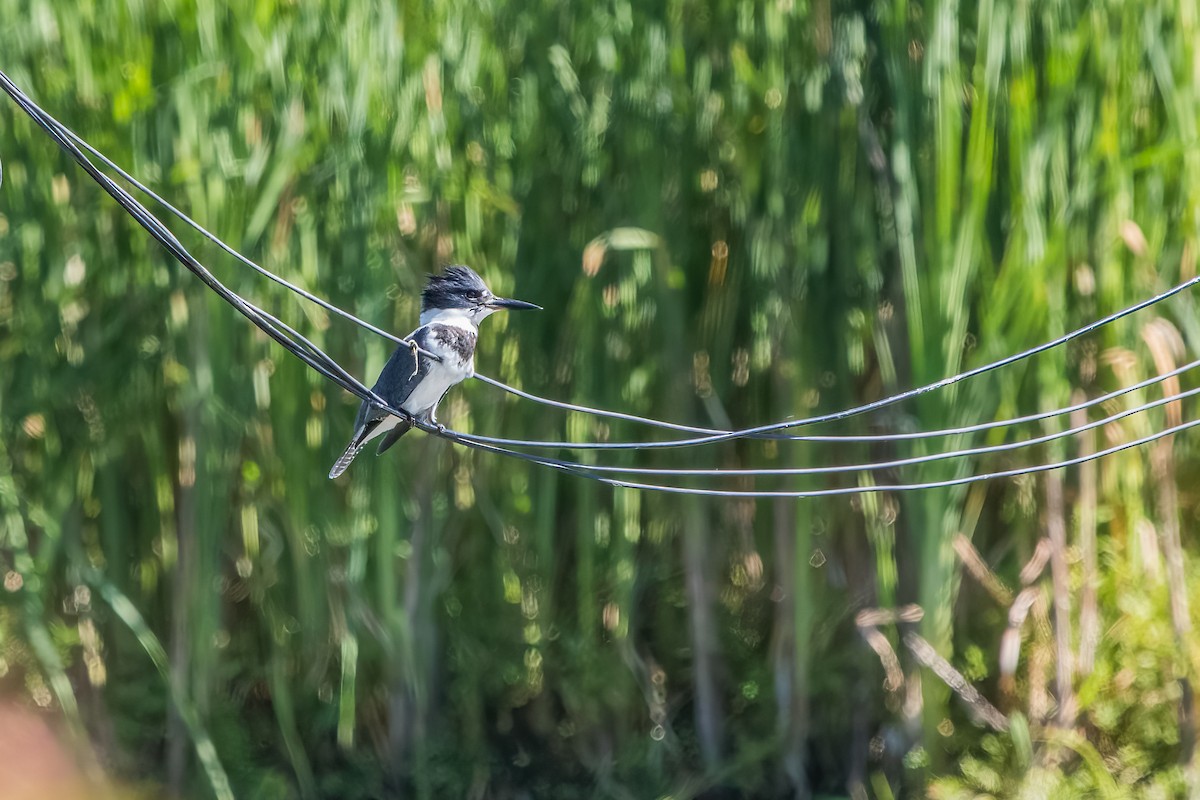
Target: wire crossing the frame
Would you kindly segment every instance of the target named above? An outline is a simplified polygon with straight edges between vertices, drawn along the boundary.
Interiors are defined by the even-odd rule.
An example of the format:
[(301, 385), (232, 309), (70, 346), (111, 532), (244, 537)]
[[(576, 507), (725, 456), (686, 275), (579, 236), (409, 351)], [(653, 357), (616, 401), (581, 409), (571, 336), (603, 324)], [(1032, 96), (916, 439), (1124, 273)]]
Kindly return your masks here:
[[(864, 435), (802, 435), (782, 431), (843, 420), (883, 408), (1016, 363), (1083, 337), (1113, 322), (1153, 306), (1200, 283), (1200, 275), (1163, 292), (1047, 342), (947, 378), (839, 412), (734, 430), (724, 430), (679, 424), (621, 412), (600, 409), (539, 397), (478, 373), (475, 377), (518, 398), (563, 410), (694, 435), (684, 438), (648, 441), (588, 442), (526, 440), (466, 434), (413, 421), (413, 426), (468, 447), (559, 470), (616, 487), (672, 493), (735, 497), (815, 497), (886, 491), (910, 491), (960, 485), (1057, 469), (1101, 458), (1200, 425), (1200, 420), (1186, 422), (1073, 459), (935, 481), (877, 485), (872, 479), (874, 472), (919, 464), (1012, 451), (1073, 436), (1134, 415), (1200, 394), (1200, 389), (1180, 392), (1062, 431), (1023, 440), (869, 463), (807, 467), (710, 469), (597, 465), (524, 452), (515, 448), (587, 451), (642, 451), (687, 448), (742, 439), (838, 443), (903, 441), (957, 436), (1054, 418), (1100, 405), (1127, 394), (1156, 385), (1200, 366), (1200, 359), (1154, 377), (1074, 405), (1010, 419), (936, 430)], [(155, 215), (90, 161), (88, 154), (244, 265), (310, 302), (398, 345), (413, 346), (407, 339), (384, 331), (257, 264), (220, 239), (133, 176), (34, 103), (1, 71), (0, 87), (44, 130), (176, 260), (280, 345), (317, 372), (358, 397), (404, 418), (410, 415), (387, 404), (316, 345), (282, 321), (233, 292), (200, 263)], [(857, 473), (859, 485), (816, 489), (722, 489), (644, 482), (611, 475), (712, 479)], [(416, 348), (427, 357), (438, 357)]]

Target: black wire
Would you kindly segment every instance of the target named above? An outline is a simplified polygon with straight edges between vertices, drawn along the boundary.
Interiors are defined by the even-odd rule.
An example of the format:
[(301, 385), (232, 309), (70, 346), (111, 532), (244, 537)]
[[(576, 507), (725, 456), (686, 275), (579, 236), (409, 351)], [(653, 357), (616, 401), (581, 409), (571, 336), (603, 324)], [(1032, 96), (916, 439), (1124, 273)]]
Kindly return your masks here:
[[(598, 443), (552, 442), (476, 436), (476, 441), (513, 447), (530, 447), (609, 450), (677, 447), (723, 441), (729, 438), (766, 438), (790, 441), (835, 442), (891, 441), (931, 438), (967, 433), (1049, 418), (1092, 406), (1109, 399), (1161, 381), (1187, 370), (1200, 361), (1187, 366), (1080, 404), (1013, 419), (933, 431), (866, 435), (789, 435), (751, 429), (728, 431), (668, 422), (626, 413), (609, 411), (553, 400), (528, 393), (478, 373), (473, 377), (514, 395), (539, 403), (568, 410), (686, 432), (707, 434), (703, 439), (668, 442), (612, 442)], [(286, 280), (246, 257), (152, 190), (26, 97), (25, 101), (44, 119), (130, 183), (240, 262), (264, 276), (327, 310), (398, 344), (415, 347), (411, 341), (387, 332)], [(1014, 360), (1057, 345), (1120, 317), (1166, 298), (1196, 281), (1199, 277), (1150, 300), (1092, 324), (1054, 342), (1008, 357)], [(834, 420), (835, 415), (777, 423), (766, 427), (793, 427)], [(839, 413), (838, 419), (871, 410), (880, 406), (864, 406)], [(875, 403), (889, 404), (909, 397), (910, 393), (887, 398)], [(437, 355), (416, 346), (421, 355), (441, 361)], [(965, 373), (944, 380), (951, 383), (977, 373)], [(976, 369), (995, 368), (1006, 363), (1002, 361)]]
[[(636, 449), (683, 446), (747, 437), (800, 441), (887, 441), (940, 437), (1039, 420), (1068, 413), (1140, 387), (1130, 387), (1083, 404), (1005, 421), (999, 420), (978, 425), (924, 432), (859, 435), (798, 436), (774, 434), (762, 429), (794, 427), (841, 419), (898, 402), (925, 391), (930, 391), (1047, 350), (1169, 297), (1200, 281), (1199, 276), (1157, 296), (1040, 346), (924, 387), (830, 415), (784, 422), (736, 431), (728, 431), (668, 422), (621, 412), (608, 411), (549, 399), (520, 390), (478, 373), (473, 377), (524, 399), (563, 409), (679, 431), (706, 434), (703, 439), (653, 443), (643, 442), (604, 443), (542, 442), (495, 438), (491, 442), (513, 446), (588, 449)], [(137, 179), (26, 97), (25, 102), (67, 136), (123, 178), (234, 258), (262, 275), (323, 308), (395, 343), (413, 347), (412, 341), (383, 330), (292, 283), (261, 266), (233, 248)], [(423, 355), (441, 361), (436, 354), (417, 348)], [(1148, 386), (1169, 376), (1164, 374), (1144, 383)]]
[(1158, 440), (1195, 427), (1200, 426), (1200, 418), (1176, 425), (1143, 437), (1082, 456), (1060, 461), (945, 480), (902, 484), (847, 487), (806, 491), (738, 490), (717, 490), (688, 487), (679, 487), (624, 481), (605, 481), (613, 485), (623, 488), (681, 494), (727, 497), (762, 498), (809, 498), (883, 492), (902, 492), (959, 486), (997, 479), (1039, 473), (1082, 464)]
[[(1199, 359), (1170, 371), (1072, 405), (1018, 417), (997, 420), (971, 425), (925, 431), (899, 432), (876, 434), (782, 435), (763, 435), (777, 441), (845, 443), (908, 441), (962, 435), (1049, 419), (1094, 407), (1116, 398), (1163, 382), (1200, 366)], [(664, 422), (629, 414), (595, 409), (536, 396), (487, 377), (476, 374), (476, 378), (523, 399), (528, 399), (565, 410), (591, 414), (597, 416), (627, 420), (693, 433), (722, 434), (729, 431)], [(532, 441), (488, 437), (490, 441), (510, 446), (545, 447), (569, 449), (588, 449), (588, 443)]]
[[(1200, 366), (1200, 359), (1173, 370), (1073, 405), (1016, 418), (997, 420), (966, 426), (921, 432), (851, 435), (811, 435), (786, 437), (788, 441), (820, 442), (832, 443), (897, 441), (925, 439), (967, 434), (1052, 418), (1087, 409), (1141, 389), (1161, 383)], [(584, 450), (635, 449), (633, 445), (641, 443), (596, 443), (534, 440), (524, 440), (478, 435), (471, 435), (472, 440), (513, 447)], [(653, 449), (652, 444), (639, 445), (636, 449)], [(941, 455), (936, 457), (949, 457), (946, 453)]]
[(272, 316), (246, 301), (225, 286), (195, 258), (161, 222), (125, 190), (99, 171), (60, 128), (58, 121), (44, 112), (15, 86), (5, 73), (0, 70), (0, 85), (37, 124), (41, 127), (128, 213), (177, 260), (198, 277), (206, 285), (283, 347), (316, 371), (348, 391), (423, 430), (476, 449), (508, 455), (522, 460), (571, 471), (582, 465), (550, 458), (519, 453), (491, 445), (466, 441), (453, 432), (416, 419), (403, 410), (395, 408), (354, 378), (318, 347)]
[(65, 135), (128, 182), (195, 230), (222, 250), (261, 275), (329, 311), (397, 344), (416, 349), (423, 356), (440, 362), (441, 358), (436, 354), (416, 346), (412, 340), (388, 332), (348, 312), (261, 266), (226, 243), (121, 167), (77, 134), (35, 104), (25, 96), (27, 103), (38, 111), (40, 116), (54, 125)]
[[(221, 297), (287, 350), (337, 385), (434, 435), (471, 447), (558, 469), (616, 487), (666, 492), (732, 497), (812, 497), (883, 491), (904, 491), (949, 486), (1037, 472), (1085, 462), (1194, 427), (1200, 420), (1181, 424), (1149, 436), (1085, 456), (1065, 461), (949, 480), (909, 484), (847, 487), (806, 491), (722, 490), (620, 481), (597, 475), (588, 465), (514, 451), (486, 441), (486, 437), (470, 437), (413, 419), (407, 412), (391, 407), (310, 341), (284, 323), (231, 291), (194, 258), (172, 233), (138, 201), (96, 168), (72, 140), (78, 140), (94, 154), (95, 150), (30, 100), (4, 73), (0, 71), (0, 86), (111, 196), (178, 261)], [(1048, 350), (1178, 293), (1200, 281), (1199, 276), (1168, 291), (1095, 322), (1058, 339), (1001, 360), (883, 400), (833, 414), (709, 436), (698, 440), (648, 443), (641, 447), (675, 447), (724, 440), (806, 424), (842, 419), (935, 390)], [(277, 282), (399, 343), (407, 343), (369, 325), (279, 278)], [(170, 208), (174, 209), (117, 168), (126, 178)], [(270, 277), (269, 273), (241, 256), (240, 259)], [(609, 449), (631, 449), (625, 442)], [(222, 248), (239, 256), (226, 245)]]
[[(686, 477), (722, 478), (752, 476), (784, 476), (823, 475), (845, 473), (862, 473), (955, 459), (1008, 452), (1048, 443), (1089, 431), (1153, 409), (1200, 395), (1200, 387), (1166, 396), (1060, 432), (1051, 433), (1024, 440), (920, 455), (886, 461), (873, 462), (862, 464), (804, 467), (742, 468), (679, 468), (588, 465), (591, 470), (604, 473), (652, 475)], [(459, 434), (466, 441), (494, 444), (493, 438)]]

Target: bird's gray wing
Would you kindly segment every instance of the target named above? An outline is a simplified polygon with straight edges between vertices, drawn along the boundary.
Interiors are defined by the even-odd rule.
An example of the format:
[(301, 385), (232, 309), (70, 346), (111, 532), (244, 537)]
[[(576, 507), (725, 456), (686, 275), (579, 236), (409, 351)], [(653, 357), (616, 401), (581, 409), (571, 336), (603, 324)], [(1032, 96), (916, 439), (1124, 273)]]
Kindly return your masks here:
[[(394, 408), (408, 411), (404, 404), (418, 385), (426, 376), (436, 362), (431, 358), (406, 345), (400, 344), (385, 365), (373, 387), (373, 391)], [(407, 337), (419, 348), (428, 352), (434, 346), (432, 330), (430, 326), (422, 326)], [(381, 419), (389, 413), (374, 405), (375, 419)], [(360, 408), (360, 415), (365, 415), (364, 419), (371, 419), (371, 411)], [(372, 404), (364, 403), (366, 407)]]
[[(431, 358), (413, 350), (409, 345), (400, 344), (385, 365), (371, 390), (395, 409), (405, 410), (404, 403), (435, 362)], [(362, 401), (356, 418), (354, 433), (349, 444), (330, 472), (330, 478), (337, 477), (345, 470), (362, 449), (380, 423), (389, 416), (389, 412), (371, 401)], [(428, 326), (422, 326), (406, 337), (423, 350), (431, 349), (431, 333)], [(383, 452), (411, 427), (402, 422), (384, 436), (378, 452)]]

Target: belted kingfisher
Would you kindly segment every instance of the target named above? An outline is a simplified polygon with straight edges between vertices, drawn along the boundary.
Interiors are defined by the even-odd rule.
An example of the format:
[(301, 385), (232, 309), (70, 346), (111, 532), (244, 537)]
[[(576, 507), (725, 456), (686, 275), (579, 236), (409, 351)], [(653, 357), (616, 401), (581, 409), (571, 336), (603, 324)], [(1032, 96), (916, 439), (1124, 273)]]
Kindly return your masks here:
[[(475, 374), (473, 359), (480, 321), (499, 309), (541, 309), (537, 305), (523, 301), (495, 297), (480, 277), (467, 266), (455, 265), (447, 268), (441, 276), (430, 275), (421, 297), (420, 326), (407, 337), (418, 349), (438, 355), (440, 361), (428, 357), (409, 346), (400, 344), (386, 364), (372, 390), (393, 407), (407, 412), (420, 421), (436, 424), (435, 409), (448, 388)], [(382, 454), (411, 428), (411, 423), (365, 400), (358, 410), (354, 433), (348, 446), (329, 472), (330, 480), (341, 475), (370, 440), (383, 436), (376, 454)]]

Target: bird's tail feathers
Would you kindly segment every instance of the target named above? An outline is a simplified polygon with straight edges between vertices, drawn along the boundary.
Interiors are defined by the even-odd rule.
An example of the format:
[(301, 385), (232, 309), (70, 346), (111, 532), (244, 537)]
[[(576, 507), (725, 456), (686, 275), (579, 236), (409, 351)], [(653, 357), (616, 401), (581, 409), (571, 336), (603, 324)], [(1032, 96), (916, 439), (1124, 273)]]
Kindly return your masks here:
[(355, 458), (364, 448), (364, 444), (352, 442), (334, 464), (328, 475), (329, 479), (334, 479), (341, 475), (349, 466)]
[[(342, 474), (365, 447), (371, 438), (376, 438), (372, 434), (378, 434), (377, 428), (381, 420), (374, 420), (367, 423), (356, 432), (349, 445), (330, 470), (329, 478), (334, 479)], [(412, 425), (408, 420), (402, 419), (383, 435), (377, 450), (377, 454), (381, 454), (391, 447), (406, 433), (411, 429)]]

